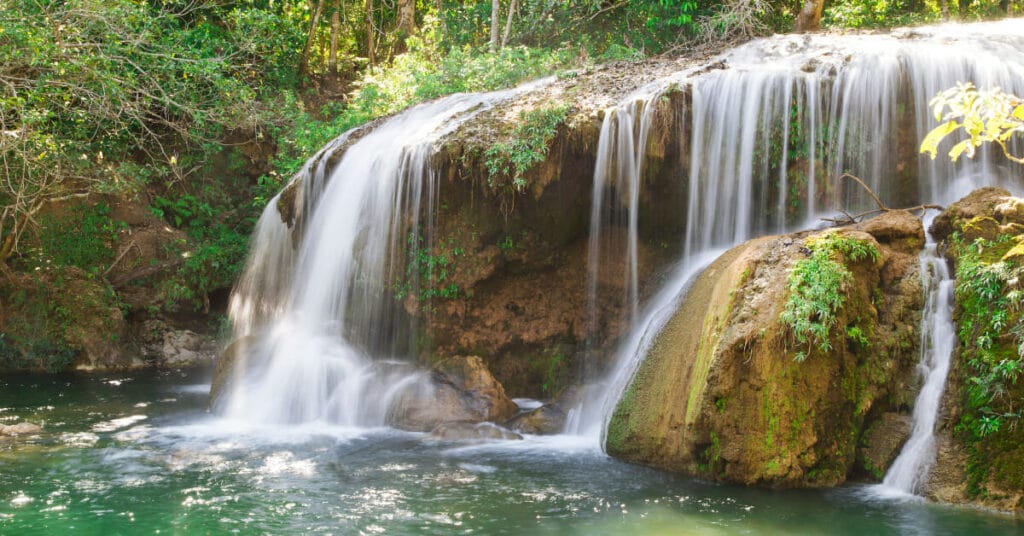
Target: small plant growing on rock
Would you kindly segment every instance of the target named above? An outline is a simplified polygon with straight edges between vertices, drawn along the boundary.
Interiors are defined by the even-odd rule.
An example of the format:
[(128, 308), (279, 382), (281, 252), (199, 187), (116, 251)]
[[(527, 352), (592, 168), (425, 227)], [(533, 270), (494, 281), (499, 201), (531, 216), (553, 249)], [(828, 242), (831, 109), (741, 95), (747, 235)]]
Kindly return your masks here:
[[(831, 349), (830, 334), (837, 321), (837, 314), (845, 302), (843, 290), (853, 277), (844, 262), (857, 262), (869, 259), (875, 262), (880, 255), (875, 245), (856, 239), (842, 236), (834, 232), (827, 232), (809, 240), (804, 244), (810, 253), (808, 258), (799, 260), (790, 271), (787, 282), (789, 296), (779, 320), (789, 326), (799, 344), (808, 346), (808, 350), (816, 347), (824, 353)], [(800, 350), (794, 359), (802, 362), (807, 354)]]
[(527, 184), (524, 175), (536, 164), (543, 161), (547, 154), (550, 142), (554, 137), (558, 126), (567, 118), (570, 108), (565, 104), (557, 104), (552, 106), (521, 112), (519, 116), (520, 121), (512, 131), (512, 141), (494, 144), (485, 151), (485, 164), (488, 175), (488, 183), (493, 189), (498, 183), (500, 177), (510, 177), (512, 189), (518, 192), (525, 191)]

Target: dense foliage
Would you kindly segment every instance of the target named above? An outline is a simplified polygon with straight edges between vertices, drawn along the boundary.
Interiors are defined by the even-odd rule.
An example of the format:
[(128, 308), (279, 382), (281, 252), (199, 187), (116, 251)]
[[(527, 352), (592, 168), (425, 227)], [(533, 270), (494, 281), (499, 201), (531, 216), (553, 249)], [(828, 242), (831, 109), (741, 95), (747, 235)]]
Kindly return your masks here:
[[(91, 225), (77, 226), (81, 213), (58, 221), (41, 217), (52, 200), (88, 199), (85, 207), (97, 207), (96, 195), (148, 204), (152, 213), (188, 234), (177, 252), (183, 260), (164, 290), (171, 301), (202, 306), (209, 291), (230, 286), (239, 271), (247, 237), (260, 209), (313, 152), (344, 131), (418, 102), (454, 92), (503, 88), (580, 63), (637, 58), (689, 44), (792, 29), (797, 13), (793, 3), (765, 0), (694, 1), (690, 0), (510, 0), (377, 3), (367, 0), (0, 0), (0, 263), (28, 270), (54, 262), (101, 273), (111, 254), (98, 252), (112, 243), (109, 233), (99, 242)], [(543, 152), (564, 111), (555, 107), (534, 118), (524, 117), (524, 127), (486, 156), (492, 176), (522, 192), (522, 174)], [(953, 6), (908, 2), (865, 3), (851, 0), (827, 6), (824, 21), (847, 26), (871, 26), (884, 17), (936, 18), (945, 11), (961, 16), (1013, 10), (1015, 4)], [(44, 228), (63, 229), (63, 244)], [(264, 154), (256, 159), (241, 148), (253, 146)]]
[(953, 240), (957, 260), (956, 287), (956, 299), (961, 311), (958, 330), (968, 374), (966, 410), (960, 424), (976, 438), (985, 437), (1019, 420), (1020, 414), (1016, 397), (1008, 396), (1024, 368), (1024, 318), (1021, 314), (1021, 307), (1024, 302), (1024, 292), (1014, 287), (1020, 270), (1016, 263), (999, 258), (1014, 244), (1007, 235), (994, 242), (980, 239), (967, 244), (956, 235)]

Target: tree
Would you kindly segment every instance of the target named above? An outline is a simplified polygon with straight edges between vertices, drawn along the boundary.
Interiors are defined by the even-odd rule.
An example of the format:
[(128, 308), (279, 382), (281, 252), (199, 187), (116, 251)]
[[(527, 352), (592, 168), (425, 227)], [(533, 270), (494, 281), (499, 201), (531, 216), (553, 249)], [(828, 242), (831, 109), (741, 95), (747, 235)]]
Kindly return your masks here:
[(948, 154), (954, 162), (965, 153), (970, 159), (974, 156), (976, 148), (986, 143), (993, 143), (999, 146), (1006, 157), (1012, 161), (1024, 164), (1024, 155), (1013, 155), (1008, 145), (1015, 134), (1024, 133), (1024, 99), (1004, 92), (998, 88), (979, 90), (970, 82), (959, 84), (938, 94), (929, 102), (937, 121), (945, 121), (929, 132), (922, 142), (920, 152), (929, 154), (933, 160), (937, 154), (938, 145), (948, 136), (960, 130), (968, 136), (954, 145)]
[(309, 9), (312, 15), (307, 34), (307, 40), (301, 56), (300, 72), (304, 75), (309, 73), (309, 62), (317, 32), (319, 22), (324, 6), (324, 0), (308, 0), (309, 4)]
[(500, 0), (492, 0), (490, 33), (489, 50), (494, 53), (497, 50), (499, 41), (500, 13)]
[(414, 34), (416, 28), (415, 23), (415, 0), (397, 0), (396, 53), (400, 53), (405, 52), (406, 48), (405, 40)]
[(798, 13), (794, 27), (794, 32), (801, 33), (816, 31), (821, 29), (821, 23), (824, 0), (804, 0), (799, 13)]

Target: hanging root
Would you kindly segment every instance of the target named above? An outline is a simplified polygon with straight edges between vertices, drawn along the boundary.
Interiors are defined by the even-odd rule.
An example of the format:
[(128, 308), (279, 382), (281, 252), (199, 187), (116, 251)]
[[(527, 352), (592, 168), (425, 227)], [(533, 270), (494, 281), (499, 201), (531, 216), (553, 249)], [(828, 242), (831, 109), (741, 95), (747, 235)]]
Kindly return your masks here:
[(942, 211), (944, 207), (934, 204), (923, 204), (910, 207), (895, 209), (890, 208), (885, 205), (875, 192), (868, 187), (860, 178), (848, 173), (845, 173), (839, 177), (839, 180), (848, 179), (857, 183), (861, 188), (865, 190), (874, 201), (878, 208), (852, 215), (844, 210), (839, 211), (845, 216), (842, 218), (822, 218), (822, 221), (830, 222), (836, 226), (849, 225), (859, 223), (869, 216), (890, 212), (895, 210), (912, 212), (910, 213), (919, 212), (916, 216), (922, 219), (927, 210), (932, 209)]

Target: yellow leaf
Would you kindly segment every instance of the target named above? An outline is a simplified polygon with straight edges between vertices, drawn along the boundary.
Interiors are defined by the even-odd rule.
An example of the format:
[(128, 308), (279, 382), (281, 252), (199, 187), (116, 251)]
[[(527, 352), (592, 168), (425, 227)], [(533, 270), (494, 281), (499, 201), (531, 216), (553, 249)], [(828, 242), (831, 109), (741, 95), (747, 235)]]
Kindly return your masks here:
[(968, 157), (971, 158), (974, 156), (974, 147), (971, 142), (971, 140), (964, 140), (953, 146), (954, 147), (950, 150), (949, 155), (953, 162), (956, 162), (962, 153), (966, 152)]
[(956, 130), (961, 125), (955, 121), (947, 121), (947, 122), (935, 128), (929, 132), (921, 143), (920, 152), (929, 154), (932, 159), (936, 158), (938, 144), (948, 135)]
[(1016, 107), (1011, 114), (1012, 117), (1021, 121), (1024, 121), (1024, 103)]

